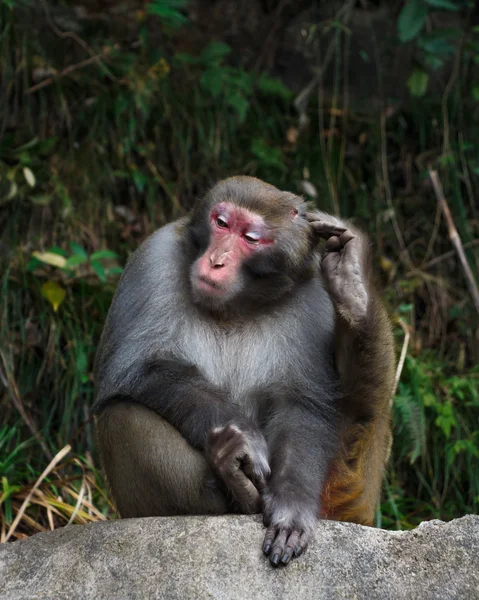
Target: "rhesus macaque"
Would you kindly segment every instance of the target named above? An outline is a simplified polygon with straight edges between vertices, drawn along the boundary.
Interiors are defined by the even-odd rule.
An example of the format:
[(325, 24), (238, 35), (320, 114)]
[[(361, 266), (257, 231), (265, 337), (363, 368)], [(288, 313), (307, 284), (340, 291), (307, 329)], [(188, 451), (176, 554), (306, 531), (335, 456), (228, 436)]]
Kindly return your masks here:
[[(96, 424), (102, 462), (121, 517), (190, 514), (254, 513), (262, 511), (267, 528), (262, 549), (273, 565), (286, 564), (305, 549), (319, 517), (372, 525), (391, 439), (389, 403), (394, 379), (394, 352), (390, 324), (373, 282), (369, 244), (364, 234), (347, 222), (309, 208), (301, 198), (251, 177), (232, 177), (215, 185), (189, 216), (159, 229), (130, 257), (112, 304), (98, 351), (96, 367)], [(322, 253), (318, 246), (319, 238), (327, 240)]]

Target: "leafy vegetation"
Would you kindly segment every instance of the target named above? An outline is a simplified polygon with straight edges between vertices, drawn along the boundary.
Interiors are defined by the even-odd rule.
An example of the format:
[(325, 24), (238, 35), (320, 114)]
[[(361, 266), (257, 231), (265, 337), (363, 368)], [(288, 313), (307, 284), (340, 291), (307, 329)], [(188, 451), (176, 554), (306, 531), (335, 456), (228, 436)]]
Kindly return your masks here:
[[(397, 49), (410, 44), (415, 59), (407, 78), (399, 82), (408, 100), (397, 104), (383, 97), (377, 114), (360, 114), (348, 102), (348, 80), (335, 78), (330, 101), (311, 101), (305, 119), (299, 119), (293, 92), (279, 80), (250, 66), (224, 41), (188, 42), (195, 25), (189, 20), (187, 0), (155, 0), (148, 3), (126, 2), (116, 11), (97, 13), (89, 4), (46, 1), (0, 0), (0, 231), (0, 386), (0, 539), (13, 539), (70, 522), (83, 523), (115, 514), (98, 473), (89, 409), (93, 397), (93, 357), (114, 289), (128, 255), (154, 228), (181, 214), (217, 178), (237, 173), (251, 174), (304, 195), (329, 210), (353, 217), (371, 232), (400, 351), (408, 350), (394, 402), (395, 442), (378, 523), (386, 527), (408, 528), (427, 518), (450, 518), (479, 509), (479, 369), (478, 318), (428, 179), (428, 165), (438, 168), (457, 230), (477, 282), (479, 264), (477, 189), (479, 174), (478, 88), (473, 76), (479, 62), (479, 30), (474, 24), (474, 2), (447, 0), (411, 0), (403, 5), (397, 16)], [(345, 23), (331, 21), (309, 32), (314, 44), (331, 40), (335, 74), (350, 60), (348, 39), (355, 34)], [(436, 24), (435, 15), (456, 15), (453, 28)], [(369, 65), (380, 71), (381, 58)]]

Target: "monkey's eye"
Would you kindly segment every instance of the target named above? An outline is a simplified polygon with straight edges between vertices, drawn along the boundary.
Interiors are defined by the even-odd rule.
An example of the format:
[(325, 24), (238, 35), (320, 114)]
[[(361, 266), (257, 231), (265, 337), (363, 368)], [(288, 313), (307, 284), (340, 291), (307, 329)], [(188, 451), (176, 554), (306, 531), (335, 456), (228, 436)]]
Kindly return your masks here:
[(245, 239), (250, 243), (253, 244), (257, 244), (260, 240), (260, 236), (258, 233), (254, 232), (248, 232), (244, 234)]
[(221, 216), (218, 216), (216, 219), (216, 223), (219, 227), (228, 228), (228, 224), (225, 218)]

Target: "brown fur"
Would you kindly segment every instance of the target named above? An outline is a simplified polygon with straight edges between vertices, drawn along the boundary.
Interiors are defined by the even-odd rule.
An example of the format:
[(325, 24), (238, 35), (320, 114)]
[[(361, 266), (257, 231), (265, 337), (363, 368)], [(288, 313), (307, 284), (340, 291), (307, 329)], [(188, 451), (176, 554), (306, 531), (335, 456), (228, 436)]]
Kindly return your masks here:
[(371, 290), (374, 295), (375, 309), (368, 314), (364, 323), (354, 327), (339, 314), (336, 335), (336, 360), (346, 394), (341, 404), (342, 423), (341, 432), (341, 450), (335, 462), (323, 494), (323, 517), (369, 525), (373, 524), (375, 511), (380, 499), (382, 481), (392, 442), (390, 417), (395, 365), (394, 343), (389, 319), (375, 291)]

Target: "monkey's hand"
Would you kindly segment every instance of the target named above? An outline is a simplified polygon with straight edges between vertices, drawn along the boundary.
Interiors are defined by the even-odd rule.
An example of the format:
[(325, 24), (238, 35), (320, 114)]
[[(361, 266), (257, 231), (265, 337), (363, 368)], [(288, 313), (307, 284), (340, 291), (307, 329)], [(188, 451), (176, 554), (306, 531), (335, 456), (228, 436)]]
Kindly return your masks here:
[(280, 564), (287, 565), (293, 556), (297, 557), (304, 552), (312, 537), (317, 519), (317, 507), (314, 501), (302, 501), (298, 496), (288, 499), (279, 497), (267, 489), (263, 496), (263, 521), (267, 529), (263, 544), (263, 552), (270, 557), (271, 564), (276, 567)]
[[(348, 323), (354, 327), (361, 325), (366, 318), (369, 303), (371, 299), (366, 286), (369, 279), (367, 268), (369, 254), (367, 240), (363, 234), (356, 230), (347, 229), (342, 222), (334, 217), (320, 213), (308, 213), (307, 217), (316, 235), (327, 240), (321, 266), (322, 270), (329, 292), (338, 312)], [(322, 220), (327, 216), (328, 220)]]
[(261, 492), (266, 484), (266, 480), (270, 473), (267, 444), (261, 432), (250, 425), (230, 423), (224, 427), (212, 429), (209, 435), (207, 452), (214, 467), (219, 474), (238, 505), (241, 512), (247, 514), (261, 512)]

